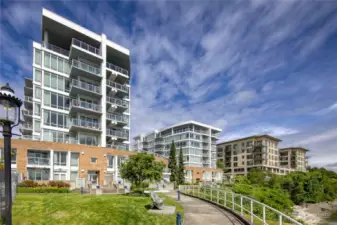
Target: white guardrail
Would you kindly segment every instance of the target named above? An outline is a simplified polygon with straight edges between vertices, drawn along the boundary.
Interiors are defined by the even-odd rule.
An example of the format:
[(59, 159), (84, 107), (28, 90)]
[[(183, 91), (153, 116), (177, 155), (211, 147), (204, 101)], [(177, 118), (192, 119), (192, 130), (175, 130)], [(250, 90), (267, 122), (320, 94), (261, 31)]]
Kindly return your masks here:
[(230, 209), (240, 215), (252, 224), (275, 225), (292, 225), (290, 224), (299, 225), (303, 224), (279, 211), (267, 205), (246, 196), (238, 194), (228, 190), (216, 189), (205, 187), (201, 187), (197, 185), (180, 185), (179, 189), (181, 193), (193, 196), (210, 201), (220, 206)]

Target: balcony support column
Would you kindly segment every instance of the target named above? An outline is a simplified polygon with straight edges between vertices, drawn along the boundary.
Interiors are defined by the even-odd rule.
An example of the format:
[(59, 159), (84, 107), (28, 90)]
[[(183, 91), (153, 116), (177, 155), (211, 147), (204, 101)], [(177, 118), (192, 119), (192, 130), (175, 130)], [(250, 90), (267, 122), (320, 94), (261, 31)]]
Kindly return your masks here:
[(48, 32), (47, 30), (44, 30), (44, 41), (43, 39), (44, 43), (48, 44), (49, 43)]
[(50, 180), (53, 180), (54, 179), (53, 175), (54, 167), (54, 161), (53, 159), (54, 155), (54, 151), (52, 148), (50, 151)]

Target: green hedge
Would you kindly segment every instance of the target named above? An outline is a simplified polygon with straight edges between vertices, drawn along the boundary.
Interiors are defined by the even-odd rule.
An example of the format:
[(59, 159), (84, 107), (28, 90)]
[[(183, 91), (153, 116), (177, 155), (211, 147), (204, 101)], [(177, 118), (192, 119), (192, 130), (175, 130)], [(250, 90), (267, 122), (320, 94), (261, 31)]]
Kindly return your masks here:
[(18, 187), (17, 190), (18, 193), (70, 193), (70, 190), (67, 188), (48, 187), (47, 187)]

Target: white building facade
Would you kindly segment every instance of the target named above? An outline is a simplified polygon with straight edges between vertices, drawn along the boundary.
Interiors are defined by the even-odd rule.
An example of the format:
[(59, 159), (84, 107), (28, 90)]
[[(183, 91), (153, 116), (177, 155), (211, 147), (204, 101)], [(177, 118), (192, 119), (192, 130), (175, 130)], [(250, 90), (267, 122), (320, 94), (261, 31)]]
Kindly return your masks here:
[(175, 143), (177, 150), (177, 155), (180, 149), (183, 149), (184, 161), (184, 165), (193, 167), (216, 168), (216, 142), (218, 139), (218, 135), (221, 131), (221, 129), (213, 127), (209, 125), (200, 123), (195, 121), (188, 121), (158, 130), (151, 132), (145, 135), (139, 135), (133, 138), (134, 139), (133, 150), (139, 152), (147, 152), (168, 158), (172, 141)]
[(129, 50), (107, 39), (104, 33), (99, 35), (43, 8), (42, 13), (42, 43), (33, 42), (33, 79), (26, 78), (24, 92), (25, 97), (23, 115), (24, 123), (21, 127), (22, 138), (37, 140), (108, 147), (121, 150), (129, 150), (130, 138), (130, 55)]

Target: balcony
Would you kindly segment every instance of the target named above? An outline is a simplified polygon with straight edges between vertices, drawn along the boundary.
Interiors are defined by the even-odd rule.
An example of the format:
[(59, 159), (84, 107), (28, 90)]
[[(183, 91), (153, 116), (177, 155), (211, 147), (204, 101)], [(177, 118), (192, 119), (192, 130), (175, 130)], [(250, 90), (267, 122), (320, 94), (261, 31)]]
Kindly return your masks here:
[(109, 94), (114, 95), (112, 96), (117, 96), (121, 98), (125, 97), (129, 95), (129, 88), (128, 86), (117, 83), (110, 80), (107, 80), (107, 87), (111, 89), (110, 90)]
[(128, 125), (129, 119), (129, 117), (125, 115), (119, 114), (115, 114), (107, 113), (107, 115), (106, 119), (111, 121), (111, 122), (116, 124), (119, 125), (123, 126)]
[(129, 133), (127, 131), (119, 130), (107, 129), (106, 135), (111, 138), (114, 139), (122, 139), (126, 140), (129, 139)]
[(84, 95), (88, 95), (89, 94), (97, 97), (101, 97), (101, 88), (98, 86), (93, 85), (89, 83), (81, 81), (74, 79), (72, 79), (70, 89), (70, 93), (69, 91), (70, 96)]
[(97, 104), (92, 103), (88, 103), (88, 102), (75, 99), (72, 99), (70, 103), (70, 112), (71, 114), (80, 112), (84, 113), (88, 113), (89, 112), (93, 114), (99, 115), (102, 113), (101, 110), (101, 106)]
[(109, 112), (116, 112), (121, 113), (127, 110), (129, 106), (129, 102), (123, 100), (110, 97), (107, 97), (107, 103), (110, 107)]
[(107, 62), (106, 67), (108, 70), (112, 70), (110, 71), (116, 72), (124, 76), (130, 77), (129, 76), (129, 74), (127, 70), (117, 66), (111, 63)]
[(155, 143), (156, 146), (161, 146), (165, 145), (165, 142), (162, 140), (156, 140)]
[(69, 51), (61, 48), (52, 44), (44, 42), (42, 42), (43, 47), (44, 47), (50, 50), (63, 55), (67, 57), (69, 56)]
[(100, 81), (102, 78), (100, 71), (100, 68), (93, 66), (75, 59), (73, 59), (71, 64), (70, 77), (80, 77), (78, 76), (86, 77), (93, 80)]
[(99, 64), (102, 62), (102, 57), (99, 49), (84, 42), (74, 38), (72, 40), (71, 47), (70, 51), (69, 56), (70, 59), (83, 58), (91, 62), (93, 62)]
[(22, 110), (24, 120), (27, 121), (32, 121), (32, 119), (33, 111), (31, 110)]
[(20, 131), (23, 135), (31, 135), (32, 133), (33, 128), (32, 124), (26, 123), (22, 125), (21, 124)]
[(25, 96), (24, 99), (24, 107), (27, 109), (33, 109), (33, 100), (32, 96)]
[(99, 123), (87, 121), (87, 120), (76, 119), (72, 119), (70, 123), (70, 128), (69, 130), (70, 132), (75, 131), (75, 132), (82, 131), (88, 131), (97, 132), (97, 133), (101, 132), (101, 128)]
[(37, 157), (32, 157), (28, 156), (27, 160), (27, 164), (29, 165), (44, 166), (50, 166), (50, 160), (49, 158)]
[(107, 144), (107, 146), (105, 147), (110, 148), (120, 150), (128, 151), (129, 149), (129, 145), (127, 144), (118, 144), (112, 143), (114, 144)]
[(18, 138), (20, 139), (27, 140), (40, 140), (40, 136), (33, 135), (35, 136), (31, 135), (22, 135)]

